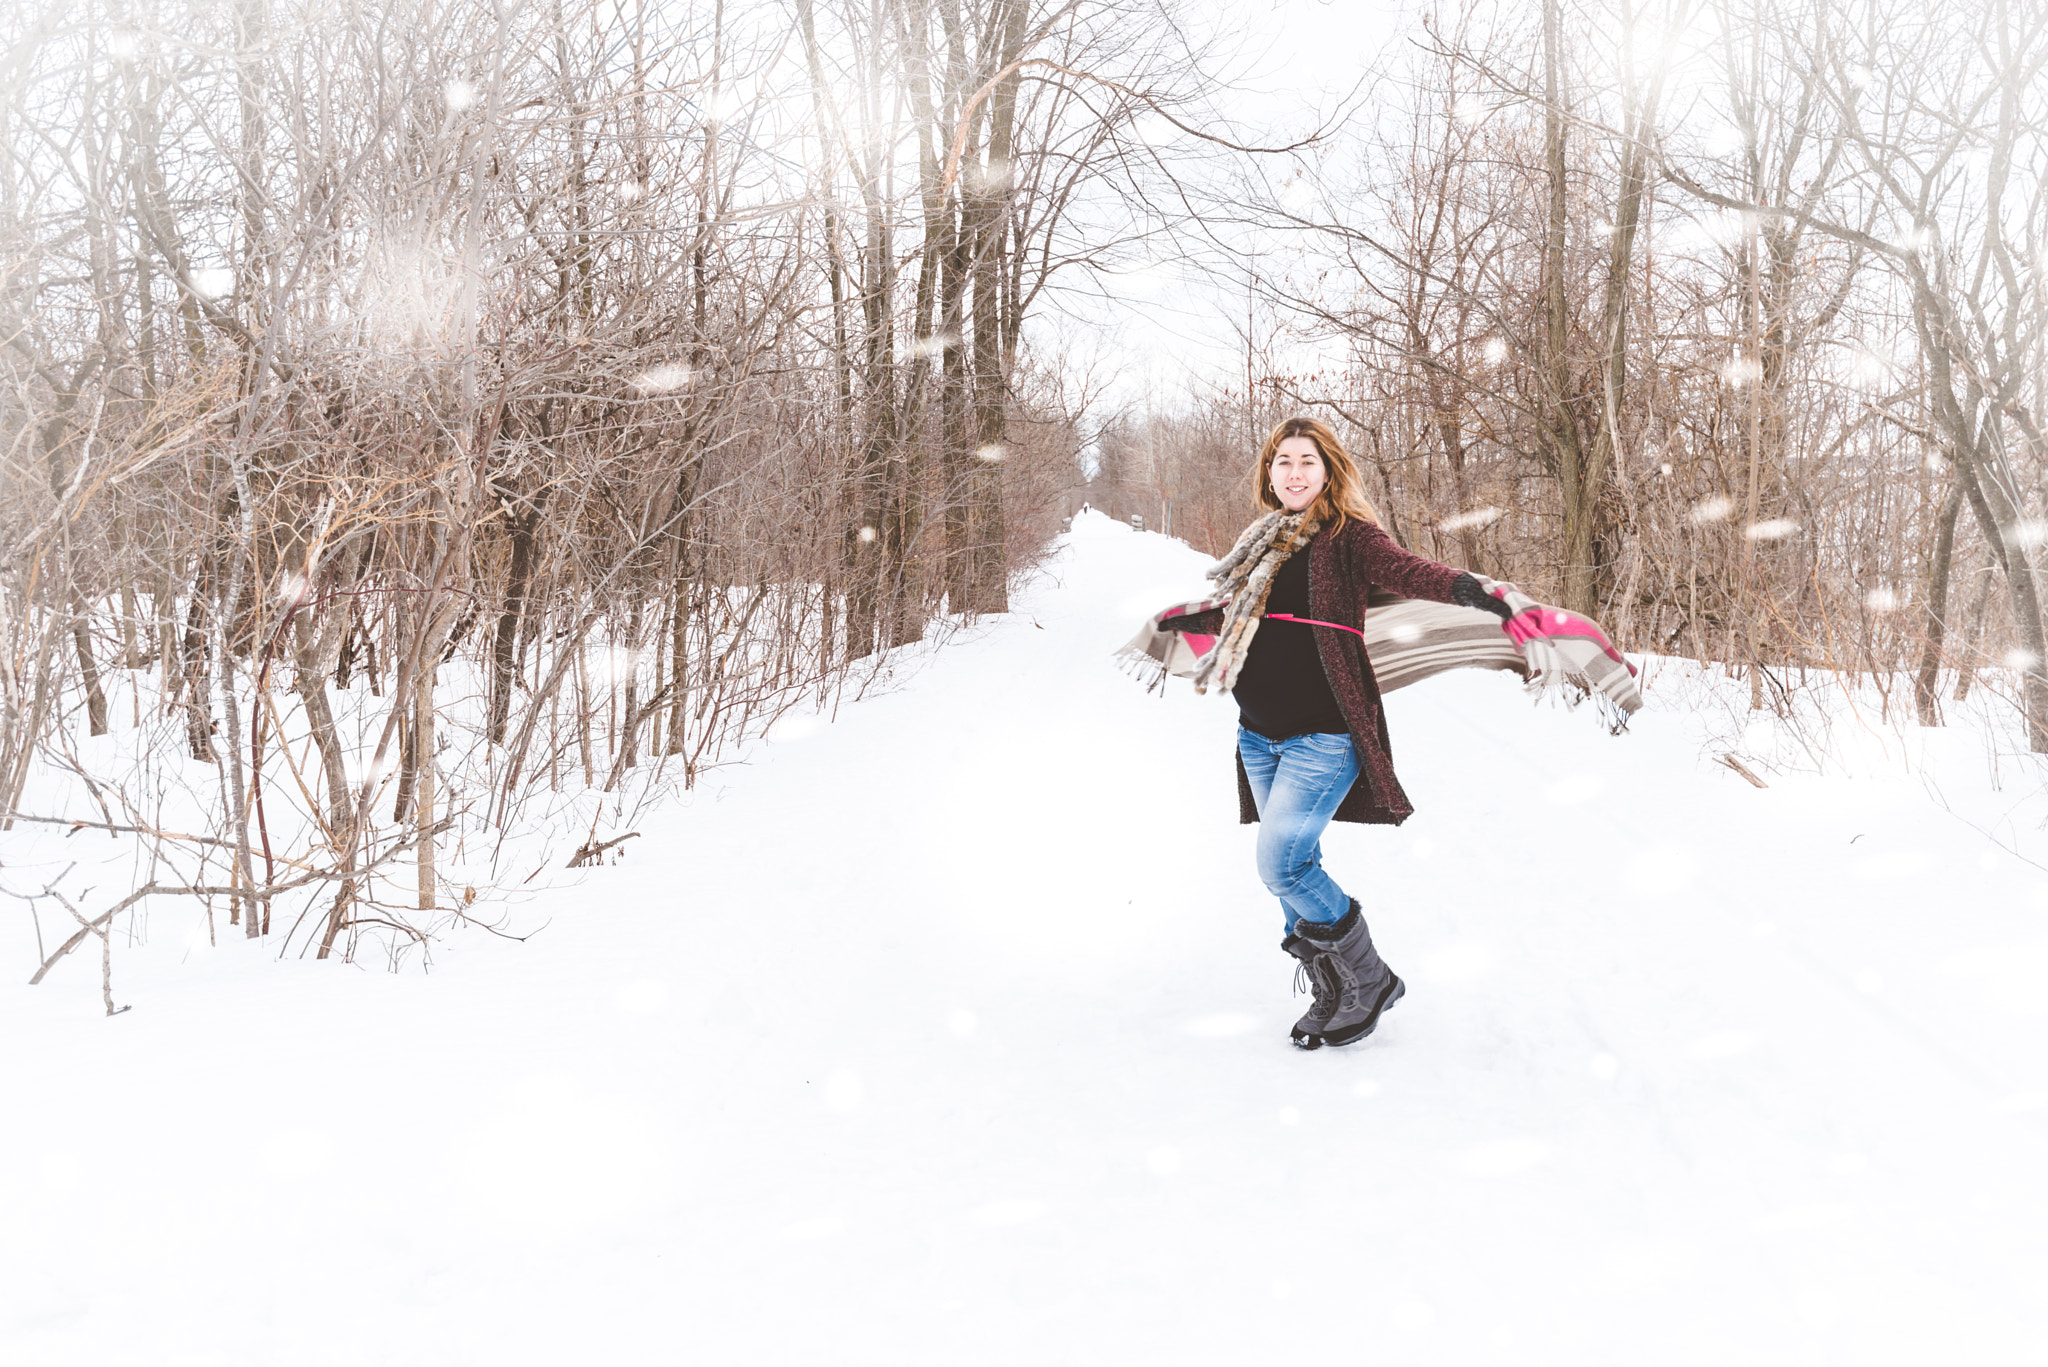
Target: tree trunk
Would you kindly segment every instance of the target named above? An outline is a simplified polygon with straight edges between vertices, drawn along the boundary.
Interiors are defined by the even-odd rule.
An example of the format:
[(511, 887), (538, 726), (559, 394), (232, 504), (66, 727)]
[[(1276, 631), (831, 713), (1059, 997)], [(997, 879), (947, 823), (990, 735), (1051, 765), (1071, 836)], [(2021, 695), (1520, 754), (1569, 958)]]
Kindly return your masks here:
[[(355, 799), (347, 778), (344, 755), (326, 689), (327, 672), (306, 611), (294, 616), (295, 647), (295, 689), (301, 700), (310, 730), (321, 757), (328, 798), (328, 843), (337, 865), (353, 865), (355, 845)], [(343, 877), (330, 904), (316, 958), (328, 958), (346, 921), (348, 908), (354, 901), (355, 879)], [(352, 634), (352, 622), (343, 632)]]
[(434, 728), (435, 724), (434, 679), (436, 668), (433, 651), (422, 661), (413, 703), (415, 726), (414, 754), (416, 758), (415, 814), (418, 910), (434, 911), (436, 903), (436, 791), (434, 761)]
[(1588, 615), (1595, 610), (1594, 521), (1598, 505), (1591, 467), (1581, 447), (1573, 402), (1569, 342), (1569, 316), (1565, 286), (1565, 240), (1568, 211), (1566, 168), (1567, 137), (1562, 70), (1560, 0), (1545, 0), (1543, 15), (1545, 102), (1545, 159), (1548, 196), (1543, 270), (1546, 324), (1546, 355), (1543, 429), (1560, 487), (1562, 516), (1561, 569), (1563, 606)]
[(590, 733), (591, 706), (587, 665), (587, 651), (580, 637), (572, 643), (576, 651), (575, 662), (577, 691), (576, 716), (579, 751), (586, 789), (595, 786), (594, 764)]
[(2048, 649), (2036, 573), (2028, 548), (2012, 534), (2022, 520), (2018, 498), (1999, 480), (1996, 460), (1985, 450), (2001, 439), (1995, 421), (1986, 421), (1981, 429), (1971, 418), (1978, 404), (1958, 398), (1955, 389), (1957, 367), (1949, 353), (1950, 339), (1968, 335), (1943, 307), (1924, 274), (1915, 283), (1915, 314), (1928, 367), (1928, 396), (1954, 470), (1986, 541), (2005, 574), (2020, 645), (2027, 661), (2019, 669), (2031, 751), (2048, 754)]
[(1928, 569), (1922, 653), (1915, 684), (1916, 708), (1920, 725), (1930, 727), (1942, 725), (1935, 689), (1943, 652), (1948, 589), (1955, 530), (1963, 499), (1960, 478), (1952, 478), (1936, 518), (1936, 538)]
[[(1471, 513), (1465, 474), (1465, 452), (1458, 407), (1462, 395), (1454, 391), (1437, 405), (1434, 424), (1445, 454), (1452, 481), (1454, 501), (1460, 515)], [(1464, 568), (1476, 574), (1484, 574), (1479, 537), (1481, 527), (1461, 516), (1456, 533)]]
[(973, 600), (978, 611), (997, 614), (1008, 611), (1006, 533), (1002, 481), (1010, 378), (1006, 371), (1001, 301), (1007, 268), (1016, 99), (1021, 73), (1011, 69), (1022, 54), (1028, 7), (1024, 0), (999, 0), (990, 26), (999, 27), (1003, 38), (994, 64), (1005, 74), (988, 101), (988, 138), (985, 163), (977, 186), (965, 202), (971, 207), (973, 252), (972, 273), (974, 341), (973, 423), (976, 460), (969, 466), (974, 480)]
[(637, 766), (638, 732), (642, 717), (639, 701), (639, 668), (644, 612), (644, 598), (635, 587), (628, 625), (627, 676), (624, 694), (624, 711), (623, 726), (612, 777), (607, 786), (608, 791), (613, 788), (626, 771)]
[(70, 587), (71, 630), (82, 683), (86, 697), (90, 735), (103, 736), (107, 731), (107, 704), (91, 646), (86, 603), (75, 581)]
[[(525, 511), (510, 515), (511, 550), (507, 589), (493, 640), (487, 739), (493, 744), (503, 744), (509, 714), (518, 642), (528, 599), (542, 505), (548, 495), (546, 489), (536, 494)], [(501, 491), (500, 496), (510, 506), (511, 494)]]
[[(404, 824), (412, 814), (419, 769), (417, 741), (417, 728), (410, 711), (405, 711), (398, 728), (399, 752), (399, 771), (392, 816), (393, 824)], [(412, 703), (407, 701), (402, 705), (409, 709)]]
[(954, 210), (948, 213), (947, 244), (941, 279), (940, 449), (943, 498), (943, 584), (949, 610), (959, 615), (971, 611), (970, 488), (970, 439), (966, 353), (962, 334), (969, 245), (959, 223), (956, 194)]
[(1973, 681), (1984, 618), (1989, 602), (1991, 583), (1996, 567), (1986, 566), (1977, 573), (1977, 582), (1968, 616), (1965, 637), (1960, 651), (1961, 659), (1956, 686), (1951, 700), (1959, 704), (1966, 700)]
[[(948, 190), (940, 287), (941, 405), (941, 479), (943, 490), (943, 583), (949, 611), (957, 615), (973, 612), (971, 421), (965, 328), (967, 291), (973, 252), (971, 212), (964, 188), (957, 180)], [(957, 127), (976, 78), (968, 60), (961, 17), (952, 5), (938, 6), (947, 44), (946, 105), (938, 127), (949, 137)], [(979, 158), (980, 113), (968, 125), (959, 165), (972, 166)]]
[[(136, 622), (139, 614), (135, 577), (131, 574), (122, 574), (119, 583), (120, 623), (124, 668), (131, 671), (141, 668), (142, 654)], [(129, 560), (133, 560), (132, 535), (124, 515), (117, 524), (117, 553)]]
[[(239, 706), (232, 652), (228, 644), (228, 618), (226, 613), (215, 613), (213, 634), (220, 670), (218, 685), (225, 719), (227, 809), (234, 838), (235, 865), (237, 893), (231, 899), (230, 923), (241, 918), (247, 938), (255, 938), (262, 932), (255, 900), (255, 883), (249, 840), (248, 786), (243, 763)], [(244, 573), (239, 562), (229, 584), (228, 602), (239, 597)]]
[(671, 627), (669, 669), (671, 696), (667, 743), (667, 754), (685, 754), (687, 706), (690, 684), (689, 661), (689, 631), (697, 598), (695, 588), (699, 564), (695, 537), (697, 484), (702, 465), (695, 450), (694, 428), (686, 434), (682, 468), (677, 476), (675, 526), (671, 547), (673, 573), (669, 614)]
[(208, 662), (210, 633), (206, 629), (212, 576), (210, 563), (203, 561), (191, 591), (181, 652), (188, 746), (192, 758), (205, 763), (217, 762), (211, 739), (214, 730)]
[(1570, 522), (1564, 602), (1567, 608), (1591, 616), (1600, 609), (1597, 523), (1606, 486), (1622, 459), (1621, 429), (1628, 367), (1628, 326), (1633, 248), (1640, 225), (1648, 177), (1649, 150), (1661, 95), (1662, 63), (1643, 92), (1623, 91), (1633, 106), (1625, 110), (1618, 187), (1603, 303), (1600, 367), (1601, 402), (1592, 450), (1581, 471), (1576, 503), (1580, 513)]
[(679, 544), (670, 611), (670, 653), (669, 658), (670, 702), (666, 754), (685, 754), (687, 706), (689, 693), (689, 665), (688, 632), (694, 602), (693, 581), (687, 567), (687, 547)]
[(910, 88), (918, 126), (920, 191), (923, 214), (923, 233), (911, 323), (913, 343), (903, 390), (903, 420), (890, 480), (884, 570), (889, 598), (888, 617), (889, 645), (902, 646), (920, 639), (926, 614), (925, 564), (922, 549), (927, 471), (929, 391), (934, 371), (932, 357), (937, 321), (939, 278), (943, 266), (946, 206), (933, 122), (929, 72), (921, 44), (910, 44)]

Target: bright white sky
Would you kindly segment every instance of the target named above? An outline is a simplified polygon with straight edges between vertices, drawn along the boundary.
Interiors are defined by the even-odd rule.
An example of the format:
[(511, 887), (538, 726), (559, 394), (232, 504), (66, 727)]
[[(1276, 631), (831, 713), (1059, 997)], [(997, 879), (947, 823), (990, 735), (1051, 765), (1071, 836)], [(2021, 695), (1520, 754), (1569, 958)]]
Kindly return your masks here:
[[(1396, 58), (1418, 26), (1412, 0), (1254, 0), (1249, 4), (1208, 1), (1215, 24), (1243, 35), (1223, 47), (1243, 53), (1233, 80), (1235, 91), (1220, 111), (1251, 138), (1285, 142), (1301, 136), (1355, 88), (1365, 73)], [(1204, 380), (1243, 374), (1242, 336), (1248, 300), (1237, 280), (1212, 277), (1180, 260), (1161, 259), (1154, 270), (1110, 281), (1121, 298), (1086, 310), (1084, 326), (1058, 328), (1071, 357), (1093, 356), (1106, 382), (1105, 399), (1111, 405), (1171, 402), (1193, 376)], [(1039, 334), (1049, 342), (1053, 328)]]

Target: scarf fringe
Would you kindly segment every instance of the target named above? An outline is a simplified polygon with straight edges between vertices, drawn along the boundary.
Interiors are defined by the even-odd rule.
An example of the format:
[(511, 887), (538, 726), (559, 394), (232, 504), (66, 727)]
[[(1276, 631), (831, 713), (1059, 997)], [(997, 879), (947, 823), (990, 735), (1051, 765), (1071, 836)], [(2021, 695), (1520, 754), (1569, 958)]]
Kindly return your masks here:
[(1166, 681), (1171, 676), (1167, 662), (1134, 642), (1118, 649), (1112, 657), (1120, 672), (1143, 684), (1148, 694), (1158, 692), (1164, 698)]

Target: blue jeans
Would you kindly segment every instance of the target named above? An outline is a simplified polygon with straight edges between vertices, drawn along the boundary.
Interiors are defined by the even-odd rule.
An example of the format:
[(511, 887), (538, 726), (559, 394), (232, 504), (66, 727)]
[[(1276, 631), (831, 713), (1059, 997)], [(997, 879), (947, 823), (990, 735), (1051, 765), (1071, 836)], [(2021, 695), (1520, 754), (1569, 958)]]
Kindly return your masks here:
[(1299, 919), (1328, 923), (1340, 920), (1348, 912), (1350, 899), (1321, 864), (1320, 838), (1359, 774), (1359, 761), (1349, 733), (1311, 733), (1276, 742), (1240, 726), (1237, 746), (1260, 816), (1256, 861), (1262, 883), (1282, 902), (1287, 932), (1293, 933)]

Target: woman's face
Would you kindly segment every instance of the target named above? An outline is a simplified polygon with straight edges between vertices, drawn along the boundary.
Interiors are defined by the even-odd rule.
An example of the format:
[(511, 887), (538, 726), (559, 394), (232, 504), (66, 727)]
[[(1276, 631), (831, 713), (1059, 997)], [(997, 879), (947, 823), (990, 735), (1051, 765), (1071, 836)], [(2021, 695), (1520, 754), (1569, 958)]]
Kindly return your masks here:
[(1307, 436), (1291, 436), (1280, 441), (1269, 468), (1273, 492), (1289, 513), (1304, 511), (1317, 498), (1327, 483), (1327, 469), (1315, 441)]

